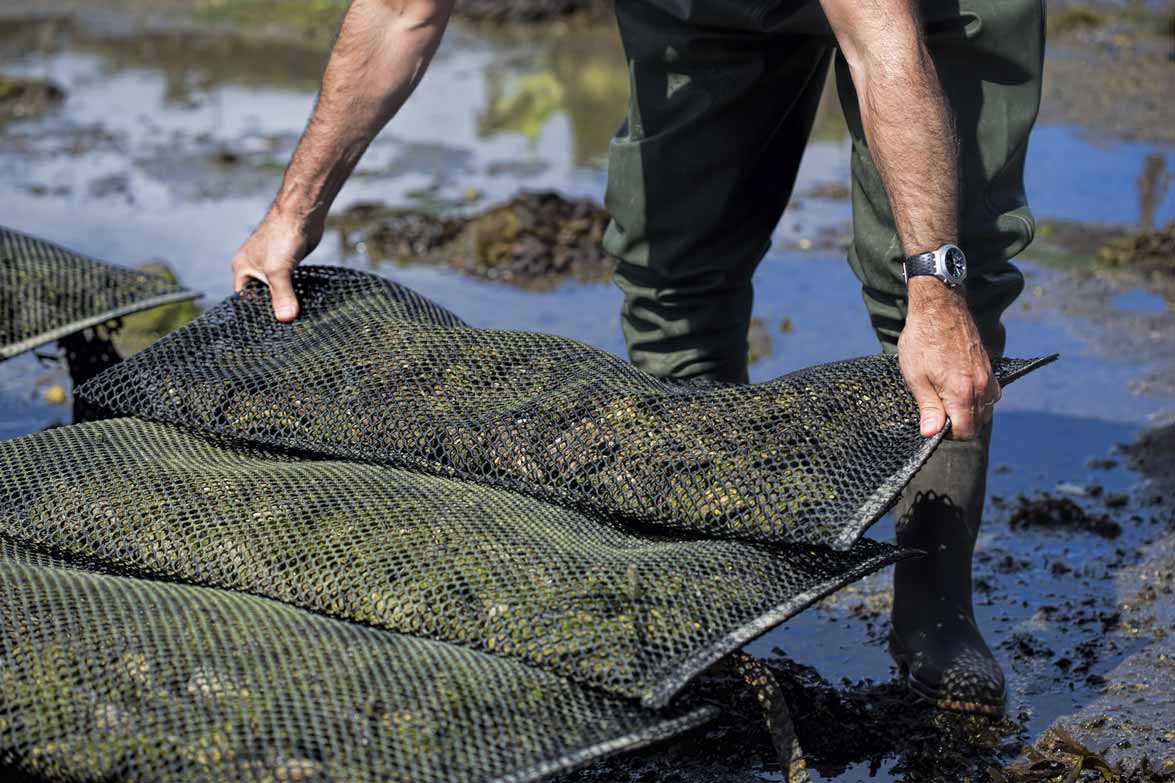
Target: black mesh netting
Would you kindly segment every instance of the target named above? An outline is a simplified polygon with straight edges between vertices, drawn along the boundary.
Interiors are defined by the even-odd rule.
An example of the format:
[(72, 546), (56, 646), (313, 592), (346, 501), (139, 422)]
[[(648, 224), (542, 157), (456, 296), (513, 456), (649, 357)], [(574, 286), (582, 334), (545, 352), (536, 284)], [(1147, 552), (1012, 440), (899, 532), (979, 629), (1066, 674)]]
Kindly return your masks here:
[[(53, 429), (0, 444), (0, 767), (49, 780), (522, 782), (686, 729), (711, 715), (702, 692), (679, 693), (704, 668), (826, 594), (908, 553), (860, 538), (938, 442), (918, 437), (916, 410), (893, 359), (875, 357), (816, 367), (755, 387), (661, 381), (589, 346), (548, 335), (475, 329), (409, 290), (360, 271), (307, 267), (295, 274), (303, 315), (291, 326), (274, 322), (266, 289), (255, 285), (82, 387), (81, 396), (116, 419)], [(1004, 361), (996, 369), (1005, 384), (1040, 363)]]
[(694, 674), (827, 593), (895, 561), (901, 553), (893, 547), (864, 539), (847, 552), (806, 545), (767, 546), (735, 541), (672, 538), (617, 527), (576, 512), (504, 490), (382, 466), (268, 455), (219, 446), (170, 426), (129, 418), (55, 429), (0, 444), (0, 535), (84, 563), (94, 563), (129, 574), (245, 591), (343, 619), (463, 645), (512, 658), (618, 695), (642, 699), (650, 706), (663, 706)]
[(593, 691), (524, 664), (444, 643), (411, 637), (327, 618), (268, 599), (220, 589), (165, 583), (85, 570), (26, 549), (0, 536), (0, 772), (61, 781), (143, 781), (295, 783), (353, 782), (446, 783), (532, 780), (598, 756), (660, 739), (703, 722), (711, 708), (699, 706), (657, 712)]
[(169, 280), (148, 273), (121, 268), (83, 256), (56, 245), (0, 226), (0, 360), (112, 319), (164, 304), (195, 298), (199, 294), (183, 289)]
[[(892, 357), (876, 356), (822, 365), (758, 385), (702, 385), (657, 379), (598, 349), (567, 339), (543, 334), (470, 328), (444, 309), (378, 276), (338, 268), (304, 267), (294, 277), (303, 313), (293, 325), (274, 322), (266, 288), (257, 284), (79, 389), (84, 400), (115, 413), (148, 417), (263, 445), (349, 459), (387, 463), (502, 487), (609, 517), (694, 534), (848, 547), (884, 511), (938, 442), (919, 435), (917, 408)], [(1008, 382), (1040, 363), (1001, 359), (995, 368), (1002, 383)]]

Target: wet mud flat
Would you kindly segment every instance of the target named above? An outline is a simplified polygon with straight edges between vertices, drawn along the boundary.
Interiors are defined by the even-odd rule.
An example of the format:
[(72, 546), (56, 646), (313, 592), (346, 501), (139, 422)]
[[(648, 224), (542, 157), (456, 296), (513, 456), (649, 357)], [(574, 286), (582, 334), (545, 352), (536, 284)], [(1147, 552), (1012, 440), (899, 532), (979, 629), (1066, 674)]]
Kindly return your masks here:
[(1175, 128), (1170, 121), (1170, 106), (1175, 97), (1175, 88), (1171, 77), (1175, 61), (1175, 8), (1169, 3), (1134, 3), (1128, 7), (1106, 2), (1048, 3), (1048, 44), (1042, 112), (1043, 121), (1066, 121), (1126, 139), (1175, 142)]
[(1154, 533), (1144, 538), (1113, 577), (1119, 598), (1112, 613), (1101, 618), (1109, 633), (1118, 633), (1129, 641), (1113, 668), (1103, 674), (1093, 674), (1100, 689), (1091, 701), (1054, 724), (1086, 748), (1101, 749), (1101, 756), (1111, 762), (1113, 768), (1130, 770), (1123, 780), (1175, 780), (1175, 646), (1175, 477), (1175, 424), (1167, 424), (1144, 432), (1137, 441), (1122, 448), (1122, 453), (1145, 478), (1134, 496), (1139, 506), (1128, 521), (1150, 525)]
[[(1014, 507), (996, 502), (988, 524), (999, 529), (976, 559), (976, 603), (1027, 616), (1011, 634), (989, 634), (1001, 659), (1010, 663), (1008, 715), (1002, 720), (940, 712), (916, 700), (896, 679), (834, 681), (776, 649), (768, 661), (790, 707), (809, 768), (817, 780), (986, 781), (1001, 783), (1096, 781), (1151, 783), (1175, 780), (1175, 512), (1175, 428), (1175, 423), (1144, 433), (1135, 443), (1118, 446), (1106, 462), (1120, 461), (1143, 476), (1124, 502), (1120, 494), (1024, 497)], [(732, 783), (783, 779), (752, 695), (744, 694), (712, 724), (667, 745), (603, 762), (560, 779), (577, 783), (618, 780)], [(885, 638), (892, 595), (883, 577), (831, 597), (816, 611), (821, 621), (879, 643)], [(1040, 722), (1051, 694), (1062, 694), (1080, 707)], [(1039, 528), (1010, 525), (1016, 514), (1032, 513)], [(1106, 543), (1100, 524), (1121, 525), (1112, 543)], [(1073, 524), (1074, 518), (1106, 520), (1098, 525)]]

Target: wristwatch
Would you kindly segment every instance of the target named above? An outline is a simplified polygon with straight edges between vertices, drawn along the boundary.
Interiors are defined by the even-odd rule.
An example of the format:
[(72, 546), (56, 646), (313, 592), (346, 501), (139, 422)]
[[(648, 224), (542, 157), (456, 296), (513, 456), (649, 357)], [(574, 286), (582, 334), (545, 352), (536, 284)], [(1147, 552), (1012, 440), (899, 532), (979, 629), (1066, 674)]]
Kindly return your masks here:
[(949, 286), (958, 286), (966, 280), (967, 270), (966, 257), (960, 248), (952, 244), (945, 244), (933, 251), (907, 257), (903, 263), (904, 277), (906, 282), (917, 276), (933, 276)]

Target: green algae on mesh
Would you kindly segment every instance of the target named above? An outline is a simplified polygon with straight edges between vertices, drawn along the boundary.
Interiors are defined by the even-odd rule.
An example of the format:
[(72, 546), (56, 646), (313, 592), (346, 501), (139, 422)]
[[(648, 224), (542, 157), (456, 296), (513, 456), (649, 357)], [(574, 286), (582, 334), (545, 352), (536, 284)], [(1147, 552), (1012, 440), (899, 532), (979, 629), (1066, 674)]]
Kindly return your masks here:
[[(294, 278), (304, 310), (297, 322), (274, 331), (265, 288), (256, 285), (209, 311), (205, 316), (83, 387), (82, 397), (122, 414), (138, 414), (250, 443), (354, 460), (378, 462), (514, 490), (617, 519), (672, 529), (762, 541), (848, 545), (881, 513), (890, 495), (935, 445), (918, 434), (916, 409), (894, 359), (878, 356), (828, 364), (753, 386), (693, 384), (655, 378), (596, 348), (548, 334), (469, 328), (442, 309), (375, 275), (304, 266)], [(856, 454), (866, 470), (843, 471), (845, 453)], [(276, 347), (262, 363), (256, 354), (258, 340)], [(1000, 378), (1022, 366), (1015, 360), (1000, 360)], [(217, 345), (215, 360), (204, 356)], [(210, 360), (221, 370), (206, 372)]]
[[(177, 284), (174, 275), (156, 274), (154, 269), (132, 270), (105, 263), (0, 226), (0, 340), (0, 348), (9, 351), (26, 350), (42, 342), (61, 338), (107, 321), (115, 320), (146, 305), (196, 297)], [(165, 328), (192, 314), (190, 304), (164, 310), (139, 325)]]
[[(820, 549), (771, 550), (729, 541), (680, 541), (622, 530), (577, 513), (505, 491), (391, 468), (229, 450), (165, 425), (126, 419), (53, 430), (0, 445), (0, 461), (9, 472), (8, 487), (0, 487), (0, 535), (45, 547), (64, 556), (144, 576), (242, 590), (338, 618), (463, 645), (514, 658), (628, 697), (645, 698), (696, 655), (713, 658), (734, 644), (732, 633), (748, 640), (762, 615), (777, 612), (772, 625), (816, 596), (850, 580), (865, 564), (877, 569), (895, 554), (873, 543), (843, 555)], [(184, 694), (212, 701), (245, 693), (238, 679), (222, 671), (190, 670), (175, 687)], [(149, 663), (132, 657), (119, 665), (133, 681), (150, 678)]]
[(378, 632), (316, 616), (271, 601), (223, 591), (136, 580), (11, 558), (6, 543), (0, 569), (0, 752), (5, 766), (41, 778), (77, 780), (177, 781), (262, 780), (287, 782), (329, 780), (434, 783), (496, 779), (509, 775), (531, 781), (542, 764), (553, 770), (574, 764), (581, 754), (638, 743), (643, 733), (664, 726), (662, 718), (526, 667), (455, 647)]

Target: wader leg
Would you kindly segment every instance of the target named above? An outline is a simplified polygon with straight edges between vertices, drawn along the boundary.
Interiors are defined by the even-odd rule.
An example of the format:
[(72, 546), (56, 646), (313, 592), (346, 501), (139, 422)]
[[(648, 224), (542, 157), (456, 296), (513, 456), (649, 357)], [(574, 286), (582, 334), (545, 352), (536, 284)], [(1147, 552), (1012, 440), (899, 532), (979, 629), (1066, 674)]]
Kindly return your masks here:
[(771, 37), (761, 31), (687, 23), (650, 3), (635, 0), (615, 4), (631, 78), (631, 103), (627, 122), (611, 143), (606, 205), (613, 219), (604, 239), (605, 249), (619, 260), (616, 279), (625, 296), (621, 321), (633, 363), (661, 376), (747, 380), (747, 334), (752, 304), (751, 278), (788, 200), (814, 118), (831, 55), (830, 41), (811, 36)]
[(982, 517), (991, 427), (987, 426), (977, 439), (965, 442), (945, 440), (907, 488), (896, 509), (899, 545), (917, 548), (927, 552), (926, 556), (900, 562), (895, 568), (890, 650), (914, 692), (948, 710), (995, 715), (1003, 711), (1005, 679), (974, 620), (972, 602), (972, 556)]

